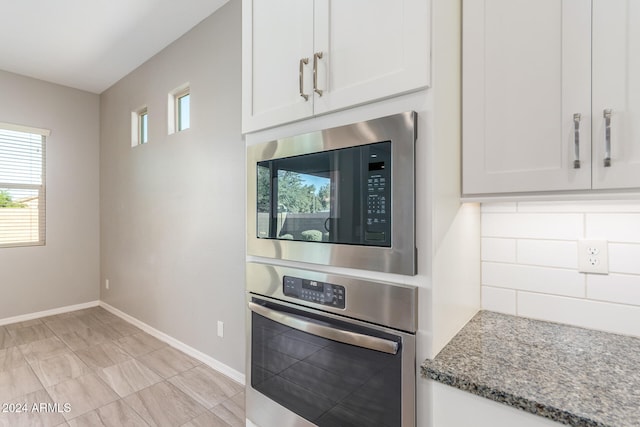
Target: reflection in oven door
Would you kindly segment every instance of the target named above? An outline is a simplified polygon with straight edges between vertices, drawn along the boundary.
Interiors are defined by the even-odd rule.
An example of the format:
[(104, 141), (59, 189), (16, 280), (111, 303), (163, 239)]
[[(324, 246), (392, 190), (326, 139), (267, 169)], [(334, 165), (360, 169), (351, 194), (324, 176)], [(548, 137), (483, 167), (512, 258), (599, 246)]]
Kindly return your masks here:
[[(308, 312), (253, 298), (254, 303), (291, 321), (292, 327), (275, 321), (255, 312), (251, 312), (251, 384), (252, 388), (307, 420), (319, 426), (402, 426), (402, 336), (316, 315)], [(370, 341), (381, 345), (392, 344), (383, 351), (366, 348)], [(320, 335), (334, 334), (331, 339), (298, 329), (305, 329), (312, 332), (318, 330)]]

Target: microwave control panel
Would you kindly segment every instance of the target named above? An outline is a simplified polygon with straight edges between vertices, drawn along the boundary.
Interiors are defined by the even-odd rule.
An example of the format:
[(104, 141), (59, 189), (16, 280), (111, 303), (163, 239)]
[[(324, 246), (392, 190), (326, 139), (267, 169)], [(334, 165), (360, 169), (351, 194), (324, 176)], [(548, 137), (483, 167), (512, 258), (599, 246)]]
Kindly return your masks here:
[(345, 308), (346, 296), (345, 288), (342, 286), (328, 283), (288, 276), (284, 276), (283, 281), (283, 293), (287, 296), (332, 307), (343, 309)]
[(390, 246), (390, 232), (391, 224), (390, 215), (391, 189), (389, 165), (382, 154), (379, 155), (373, 154), (373, 160), (369, 161), (367, 174), (366, 209), (365, 242), (374, 243), (381, 246)]

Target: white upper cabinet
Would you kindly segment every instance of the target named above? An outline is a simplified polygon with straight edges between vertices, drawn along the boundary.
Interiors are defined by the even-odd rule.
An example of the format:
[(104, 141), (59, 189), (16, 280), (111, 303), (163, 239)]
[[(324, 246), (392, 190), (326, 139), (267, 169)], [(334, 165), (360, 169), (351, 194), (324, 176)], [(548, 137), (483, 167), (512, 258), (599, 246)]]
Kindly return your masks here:
[[(602, 189), (640, 187), (640, 0), (593, 0), (593, 7), (593, 154), (593, 188)], [(607, 140), (607, 110), (610, 110), (608, 141)], [(611, 159), (605, 167), (605, 158)]]
[(590, 0), (465, 0), (463, 6), (463, 193), (470, 194), (583, 189), (590, 187), (590, 10)]
[(318, 0), (243, 0), (243, 131), (247, 132), (281, 124), (426, 87), (429, 82), (430, 33), (429, 0), (350, 0), (346, 1)]
[(427, 0), (315, 0), (315, 24), (316, 30), (314, 46), (315, 51), (324, 53), (318, 69), (319, 83), (326, 93), (315, 97), (315, 114), (343, 108), (360, 103), (406, 92), (427, 86), (429, 82), (429, 17)]
[[(261, 0), (243, 2), (243, 131), (267, 127), (272, 124), (296, 120), (310, 116), (313, 112), (311, 89), (313, 52), (313, 25), (314, 5), (313, 0), (279, 0), (275, 1)], [(305, 94), (306, 98), (300, 95)]]
[(463, 194), (473, 195), (603, 189), (640, 188), (640, 43), (640, 1), (624, 0), (464, 0), (463, 45)]

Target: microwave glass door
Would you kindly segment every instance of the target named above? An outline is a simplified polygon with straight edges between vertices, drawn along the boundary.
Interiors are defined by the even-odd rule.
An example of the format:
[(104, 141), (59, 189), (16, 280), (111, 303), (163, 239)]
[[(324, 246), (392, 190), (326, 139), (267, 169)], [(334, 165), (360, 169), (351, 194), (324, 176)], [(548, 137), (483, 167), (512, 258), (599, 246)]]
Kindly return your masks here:
[(391, 141), (257, 162), (257, 237), (261, 238), (391, 247)]

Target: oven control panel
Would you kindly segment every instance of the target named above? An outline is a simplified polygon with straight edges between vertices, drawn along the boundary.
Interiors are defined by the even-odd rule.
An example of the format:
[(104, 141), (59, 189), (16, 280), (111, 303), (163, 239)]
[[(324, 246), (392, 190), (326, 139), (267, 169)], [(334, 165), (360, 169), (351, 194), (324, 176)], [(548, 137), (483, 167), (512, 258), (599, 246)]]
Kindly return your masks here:
[(328, 283), (288, 276), (283, 276), (283, 293), (287, 296), (324, 305), (343, 309), (345, 308), (346, 296), (345, 288), (342, 286)]

